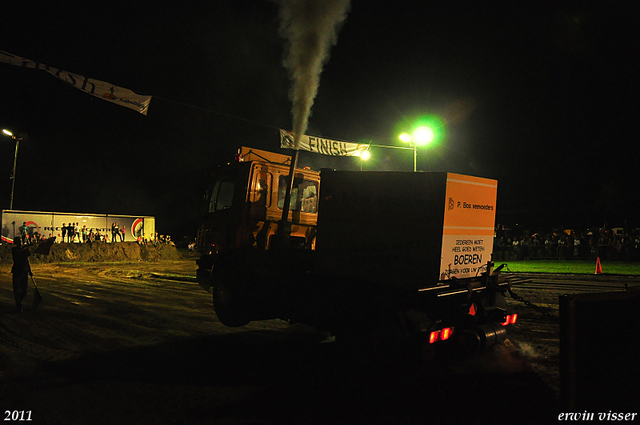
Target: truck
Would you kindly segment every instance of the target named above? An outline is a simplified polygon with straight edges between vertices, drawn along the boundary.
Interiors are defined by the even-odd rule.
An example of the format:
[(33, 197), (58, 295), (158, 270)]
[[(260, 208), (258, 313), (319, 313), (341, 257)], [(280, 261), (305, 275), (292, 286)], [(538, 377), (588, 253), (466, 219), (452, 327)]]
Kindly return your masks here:
[(288, 216), (284, 219), (283, 212), (291, 165), (290, 156), (244, 147), (239, 150), (235, 161), (215, 170), (203, 201), (202, 218), (197, 240), (200, 253), (197, 274), (199, 284), (212, 294), (214, 310), (219, 320), (226, 326), (244, 326), (252, 321), (278, 319), (310, 325), (341, 340), (360, 345), (425, 347), (432, 351), (441, 346), (459, 347), (466, 353), (502, 343), (506, 338), (508, 329), (518, 318), (507, 312), (505, 297), (509, 282), (491, 262), (497, 193), (497, 180), (443, 172), (350, 171), (295, 169)]

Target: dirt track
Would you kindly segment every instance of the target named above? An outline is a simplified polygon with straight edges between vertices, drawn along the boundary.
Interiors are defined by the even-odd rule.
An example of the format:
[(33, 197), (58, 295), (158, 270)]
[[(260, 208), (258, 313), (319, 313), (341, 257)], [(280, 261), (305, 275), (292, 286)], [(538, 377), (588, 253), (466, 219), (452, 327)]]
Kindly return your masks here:
[(320, 337), (309, 328), (276, 320), (256, 322), (241, 328), (222, 327), (214, 315), (210, 296), (195, 283), (194, 256), (175, 261), (123, 263), (67, 263), (33, 264), (34, 273), (45, 300), (35, 311), (14, 314), (10, 280), (7, 267), (0, 268), (0, 406), (3, 411), (32, 411), (33, 423), (56, 424), (161, 424), (188, 423), (253, 424), (310, 423), (381, 424), (468, 423), (472, 420), (495, 423), (547, 423), (555, 412), (555, 393), (535, 375), (510, 342), (482, 357), (455, 364), (421, 364), (409, 362), (371, 366), (359, 358), (347, 358), (335, 343), (320, 343)]
[[(33, 254), (30, 261), (34, 264), (60, 262), (100, 262), (123, 261), (153, 261), (176, 260), (180, 259), (181, 255), (173, 245), (165, 244), (147, 244), (141, 245), (135, 242), (103, 243), (79, 243), (56, 243), (52, 245), (48, 255)], [(0, 264), (8, 264), (12, 263), (11, 249), (13, 245), (9, 244), (0, 244)], [(30, 252), (34, 251), (36, 247), (30, 247)]]

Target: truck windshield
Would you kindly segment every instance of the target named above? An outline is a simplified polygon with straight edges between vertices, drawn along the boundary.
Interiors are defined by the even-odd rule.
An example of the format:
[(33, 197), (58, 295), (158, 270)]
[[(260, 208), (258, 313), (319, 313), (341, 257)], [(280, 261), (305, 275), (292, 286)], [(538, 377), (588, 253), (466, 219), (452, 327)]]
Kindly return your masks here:
[(235, 186), (235, 182), (232, 180), (222, 180), (224, 181), (219, 181), (215, 184), (210, 201), (209, 208), (209, 212), (212, 212), (226, 209), (231, 208), (233, 201), (233, 197)]
[[(295, 178), (294, 183), (294, 187), (291, 194), (290, 209), (293, 211), (298, 211), (308, 213), (317, 213), (318, 187), (318, 183), (313, 181), (300, 178)], [(279, 180), (278, 201), (277, 205), (279, 209), (282, 209), (284, 205), (284, 199), (286, 194), (287, 184), (287, 176), (280, 175)]]

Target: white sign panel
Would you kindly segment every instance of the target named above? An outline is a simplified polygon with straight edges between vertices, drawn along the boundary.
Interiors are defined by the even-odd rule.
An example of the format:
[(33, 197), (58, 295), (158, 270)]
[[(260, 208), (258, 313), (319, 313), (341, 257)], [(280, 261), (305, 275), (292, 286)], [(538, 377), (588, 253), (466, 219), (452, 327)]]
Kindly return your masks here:
[(326, 139), (304, 135), (301, 136), (297, 147), (295, 145), (294, 133), (280, 129), (281, 141), (281, 148), (290, 149), (302, 150), (330, 156), (359, 156), (364, 152), (368, 150), (369, 145)]
[(493, 245), (497, 196), (497, 181), (489, 179), (449, 173), (447, 179), (440, 273), (440, 280), (447, 280), (453, 278), (465, 278), (478, 276), (484, 271), (483, 266), (492, 259)]
[(27, 59), (2, 51), (0, 51), (0, 62), (22, 67), (43, 70), (74, 87), (94, 96), (102, 99), (136, 111), (146, 116), (150, 104), (151, 96), (141, 95), (125, 88), (119, 87), (109, 83), (93, 79), (59, 69)]

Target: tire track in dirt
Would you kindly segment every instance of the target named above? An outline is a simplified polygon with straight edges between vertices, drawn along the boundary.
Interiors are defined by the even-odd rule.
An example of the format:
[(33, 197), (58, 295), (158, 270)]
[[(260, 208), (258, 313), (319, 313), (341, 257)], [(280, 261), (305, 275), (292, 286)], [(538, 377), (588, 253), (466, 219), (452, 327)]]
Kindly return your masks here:
[[(13, 312), (0, 315), (0, 371), (3, 375), (37, 370), (40, 364), (64, 361), (88, 352), (103, 352), (118, 347), (131, 347), (141, 343), (150, 344), (161, 342), (166, 336), (153, 337), (153, 330), (162, 319), (153, 316), (154, 303), (144, 302), (149, 290), (178, 291), (182, 292), (181, 288), (167, 287), (166, 283), (152, 278), (151, 273), (138, 270), (137, 264), (90, 265), (74, 264), (36, 264), (33, 268), (40, 291), (45, 297), (43, 304), (36, 311), (30, 308), (30, 298), (33, 293), (31, 285), (24, 313), (17, 315)], [(174, 267), (191, 269), (192, 263), (178, 262), (164, 266), (170, 270)], [(77, 309), (86, 309), (89, 313), (84, 317), (87, 321), (77, 321)], [(3, 282), (2, 287), (11, 288), (10, 275), (0, 275)], [(6, 291), (6, 298), (12, 301), (12, 292)], [(139, 317), (144, 317), (149, 323), (139, 323)], [(125, 327), (127, 332), (117, 332)], [(64, 285), (64, 281), (69, 281), (69, 285)], [(72, 286), (74, 291), (68, 289)]]

